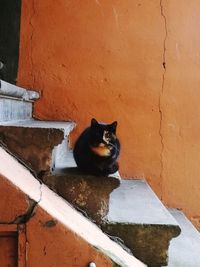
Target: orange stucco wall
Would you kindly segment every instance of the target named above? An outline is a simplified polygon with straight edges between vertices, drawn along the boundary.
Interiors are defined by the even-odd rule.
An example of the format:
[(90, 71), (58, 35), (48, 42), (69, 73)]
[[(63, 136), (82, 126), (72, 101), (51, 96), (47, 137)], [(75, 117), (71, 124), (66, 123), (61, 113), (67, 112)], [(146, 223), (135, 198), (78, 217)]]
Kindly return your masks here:
[(199, 62), (200, 51), (199, 47), (200, 38), (196, 30), (199, 28), (200, 19), (198, 15), (199, 1), (195, 0), (190, 2), (174, 0), (146, 0), (142, 1), (138, 0), (116, 1), (112, 0), (76, 1), (60, 0), (56, 1), (50, 0), (23, 0), (22, 5), (20, 53), (18, 80), (19, 85), (41, 90), (42, 96), (35, 106), (34, 116), (40, 119), (75, 120), (78, 124), (75, 136), (87, 125), (92, 117), (109, 122), (117, 119), (119, 123), (118, 133), (122, 144), (122, 151), (120, 160), (121, 172), (124, 177), (146, 177), (155, 191), (168, 205), (183, 208), (192, 219), (200, 226), (199, 220), (200, 208), (200, 166), (198, 162), (200, 155), (199, 126), (200, 120), (199, 115), (200, 107), (198, 99), (200, 95), (198, 88), (200, 83)]
[(38, 207), (35, 215), (26, 225), (26, 233), (29, 244), (27, 247), (27, 260), (26, 267), (39, 266), (48, 267), (52, 265), (60, 267), (65, 266), (78, 266), (76, 267), (88, 266), (90, 262), (95, 262), (97, 266), (113, 267), (112, 261), (102, 253), (94, 248), (81, 238), (69, 229), (65, 227), (60, 223), (54, 220), (53, 226), (47, 226), (48, 222), (52, 222), (52, 217), (48, 215), (45, 211)]

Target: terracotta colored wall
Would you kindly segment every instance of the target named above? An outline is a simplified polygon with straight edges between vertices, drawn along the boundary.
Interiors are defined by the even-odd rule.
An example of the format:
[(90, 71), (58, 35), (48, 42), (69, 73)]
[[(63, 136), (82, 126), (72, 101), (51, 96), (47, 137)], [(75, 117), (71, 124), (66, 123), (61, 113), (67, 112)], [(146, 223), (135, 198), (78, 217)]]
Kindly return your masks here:
[(199, 105), (198, 97), (200, 93), (198, 89), (199, 81), (199, 46), (200, 38), (197, 30), (200, 23), (200, 19), (198, 15), (199, 1), (195, 0), (190, 2), (174, 0), (149, 1), (131, 0), (124, 1), (104, 0), (85, 1), (51, 0), (24, 0), (22, 6), (20, 60), (18, 79), (19, 85), (40, 90), (42, 94), (41, 100), (36, 104), (34, 113), (37, 118), (44, 119), (66, 120), (71, 119), (78, 123), (76, 135), (87, 125), (92, 116), (102, 121), (119, 120), (119, 134), (122, 145), (122, 151), (120, 160), (121, 172), (124, 177), (146, 177), (155, 190), (168, 205), (183, 208), (193, 220), (199, 223), (200, 206), (199, 187), (200, 168), (198, 163), (200, 143), (198, 139)]
[(88, 266), (90, 262), (95, 262), (97, 266), (113, 267), (113, 264), (110, 259), (97, 250), (95, 249), (74, 233), (56, 221), (52, 220), (52, 217), (50, 216), (40, 208), (38, 207), (36, 214), (26, 225), (27, 240), (29, 240), (29, 244), (27, 248), (27, 260), (26, 267), (38, 266), (42, 266), (47, 267), (51, 266), (56, 266), (60, 267), (65, 266), (75, 266), (79, 267), (84, 266)]
[(196, 0), (190, 2), (181, 0), (181, 5), (176, 1), (166, 1), (165, 10), (167, 21), (167, 28), (168, 34), (166, 44), (166, 58), (167, 64), (164, 87), (161, 106), (163, 117), (162, 126), (163, 142), (164, 146), (163, 155), (163, 198), (170, 206), (182, 208), (195, 224), (200, 228), (200, 166), (199, 162), (200, 158), (200, 106), (199, 102), (200, 96), (200, 36), (198, 30), (200, 26), (199, 8), (200, 2)]
[(54, 1), (46, 0), (42, 1), (23, 1), (21, 28), (21, 50), (18, 83), (23, 86), (42, 90), (42, 97), (35, 107), (35, 116), (40, 119), (75, 120), (78, 124), (77, 134), (87, 126), (93, 116), (99, 120), (110, 122), (117, 119), (119, 123), (119, 134), (122, 143), (121, 168), (123, 175), (136, 177), (147, 176), (159, 193), (160, 189), (160, 162), (161, 142), (159, 132), (160, 121), (159, 106), (159, 100), (162, 83), (162, 75), (163, 71), (162, 64), (163, 42), (165, 32), (163, 19), (160, 13), (160, 5), (158, 1), (106, 1), (68, 1), (64, 0)]

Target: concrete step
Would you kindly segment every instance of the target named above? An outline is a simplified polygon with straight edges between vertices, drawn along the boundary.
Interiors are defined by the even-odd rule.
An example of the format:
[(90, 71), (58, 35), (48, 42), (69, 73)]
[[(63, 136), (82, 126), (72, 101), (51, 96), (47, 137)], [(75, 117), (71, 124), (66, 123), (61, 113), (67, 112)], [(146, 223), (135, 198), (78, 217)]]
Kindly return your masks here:
[[(154, 193), (146, 182), (142, 180), (117, 180), (112, 177), (105, 177), (89, 176), (81, 174), (76, 168), (62, 168), (57, 172), (56, 170), (54, 175), (50, 175), (43, 178), (44, 183), (55, 192), (71, 203), (77, 208), (82, 210), (105, 231), (112, 236), (114, 240), (119, 240), (118, 237), (122, 240), (122, 244), (131, 249), (132, 253), (149, 266), (155, 267), (163, 265), (167, 263), (167, 256), (170, 239), (179, 235), (180, 229), (178, 224), (171, 215)], [(72, 157), (72, 153), (68, 151), (67, 160), (75, 165)]]
[(179, 224), (181, 229), (181, 234), (170, 242), (169, 253), (169, 258), (168, 267), (196, 267), (200, 266), (200, 234), (197, 230), (182, 212), (178, 210), (174, 209), (169, 209), (170, 212)]
[(158, 267), (167, 265), (167, 257), (169, 244), (170, 240), (180, 234), (180, 229), (179, 225), (151, 189), (145, 180), (122, 180), (120, 186), (112, 192), (110, 196), (109, 211), (102, 229), (110, 235), (118, 237), (122, 239), (127, 247), (131, 250), (134, 255), (150, 267)]
[(39, 121), (31, 119), (30, 120), (18, 121), (14, 121), (0, 122), (0, 139), (1, 145), (5, 147), (7, 150), (18, 158), (39, 177), (45, 173), (50, 173), (56, 166), (55, 158), (57, 158), (57, 154), (60, 150), (55, 147), (60, 144), (67, 145), (69, 140), (69, 135), (72, 130), (76, 125), (72, 122), (66, 122), (44, 121)]
[(20, 120), (24, 120), (31, 119), (32, 115), (32, 108), (33, 102), (39, 98), (39, 93), (16, 86), (6, 82), (2, 80), (0, 80), (0, 122)]
[(65, 173), (65, 170), (69, 169), (67, 168), (72, 168), (77, 166), (75, 161), (73, 157), (73, 152), (70, 148), (68, 143), (68, 139), (64, 139), (61, 144), (60, 144), (54, 148), (54, 159), (53, 174), (58, 175)]
[(120, 177), (118, 173), (108, 176), (110, 177), (87, 175), (82, 173), (76, 168), (71, 168), (63, 169), (62, 172), (55, 172), (54, 175), (51, 174), (43, 177), (42, 180), (47, 186), (74, 206), (81, 211), (93, 221), (101, 225), (103, 219), (107, 215), (108, 211), (109, 200), (110, 194), (113, 190), (119, 186), (121, 181)]
[[(35, 254), (49, 257), (48, 264), (45, 266), (70, 266), (65, 263), (65, 265), (61, 264), (68, 259), (65, 257), (58, 260), (50, 255), (52, 249), (52, 239), (48, 236), (52, 236), (56, 237), (53, 241), (56, 245), (56, 249), (63, 249), (70, 246), (65, 246), (68, 242), (70, 245), (68, 231), (72, 232), (77, 243), (80, 242), (76, 248), (81, 251), (81, 246), (83, 245), (83, 241), (88, 244), (87, 250), (89, 250), (91, 246), (96, 251), (104, 255), (110, 259), (110, 264), (105, 266), (137, 267), (144, 267), (145, 265), (127, 252), (109, 238), (93, 223), (79, 213), (68, 203), (44, 185), (38, 182), (29, 171), (4, 150), (0, 147), (0, 156), (1, 160), (0, 169), (1, 179), (7, 179), (7, 188), (14, 187), (8, 192), (12, 192), (11, 196), (14, 202), (16, 200), (16, 196), (13, 192), (17, 191), (18, 202), (24, 200), (21, 194), (25, 195), (27, 202), (31, 199), (34, 204), (34, 215), (33, 217), (28, 208), (29, 214), (24, 213), (23, 206), (26, 211), (26, 205), (21, 204), (20, 209), (17, 206), (17, 215), (21, 211), (23, 215), (19, 217), (26, 216), (26, 226), (29, 230), (26, 234), (30, 236), (29, 242), (30, 248), (26, 250), (27, 259), (32, 252), (31, 248), (36, 244), (31, 236), (34, 237), (38, 233), (45, 238), (44, 244), (48, 248), (44, 255), (40, 249)], [(15, 219), (16, 214), (16, 205), (12, 205), (11, 208)], [(74, 266), (81, 266), (74, 256)], [(97, 258), (102, 256), (99, 253), (96, 258), (94, 254), (90, 258), (95, 257), (97, 261), (103, 262)], [(102, 267), (105, 265), (97, 263), (97, 267)], [(47, 225), (47, 223), (52, 221), (56, 223)], [(30, 229), (30, 224), (34, 221), (33, 225)], [(58, 238), (63, 235), (63, 239)], [(86, 266), (85, 262), (82, 266)], [(40, 244), (40, 247), (45, 247)], [(63, 241), (60, 244), (59, 241)], [(78, 254), (74, 252), (76, 256)]]

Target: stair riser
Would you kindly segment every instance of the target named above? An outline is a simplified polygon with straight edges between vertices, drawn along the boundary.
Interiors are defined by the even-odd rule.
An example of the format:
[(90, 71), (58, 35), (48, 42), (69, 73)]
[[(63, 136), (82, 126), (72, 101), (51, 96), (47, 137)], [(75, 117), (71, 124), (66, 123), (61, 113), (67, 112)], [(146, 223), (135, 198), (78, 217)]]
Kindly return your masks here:
[(166, 266), (168, 261), (168, 250), (169, 244), (171, 239), (179, 235), (180, 231), (179, 227), (173, 226), (153, 225), (121, 224), (123, 223), (113, 224), (108, 224), (102, 226), (103, 231), (112, 236), (116, 236), (122, 239), (127, 247), (132, 251), (133, 255), (145, 263), (150, 267), (155, 267)]
[(44, 128), (34, 128), (20, 127), (4, 126), (0, 126), (0, 140), (3, 145), (14, 155), (24, 162), (26, 166), (30, 168), (35, 174), (39, 176), (44, 173), (48, 173), (51, 171), (52, 163), (52, 154), (53, 148), (57, 145), (61, 143), (64, 138), (64, 132), (58, 129)]
[(67, 168), (76, 167), (76, 164), (73, 158), (72, 151), (69, 147), (69, 136), (66, 136), (62, 143), (55, 147), (53, 151), (53, 158), (52, 165), (52, 169), (56, 171), (57, 175), (59, 173), (61, 173)]
[(109, 200), (110, 193), (116, 188), (120, 185), (120, 179), (113, 177), (100, 177), (89, 175), (84, 175), (79, 172), (76, 167), (66, 170), (65, 174), (59, 175), (52, 175), (43, 177), (43, 181), (46, 185), (65, 199), (77, 208), (83, 211), (93, 220), (100, 225), (108, 212)]
[(4, 98), (0, 97), (0, 122), (12, 121), (19, 120), (26, 120), (31, 118), (32, 116), (32, 102), (28, 102), (14, 99), (8, 98)]

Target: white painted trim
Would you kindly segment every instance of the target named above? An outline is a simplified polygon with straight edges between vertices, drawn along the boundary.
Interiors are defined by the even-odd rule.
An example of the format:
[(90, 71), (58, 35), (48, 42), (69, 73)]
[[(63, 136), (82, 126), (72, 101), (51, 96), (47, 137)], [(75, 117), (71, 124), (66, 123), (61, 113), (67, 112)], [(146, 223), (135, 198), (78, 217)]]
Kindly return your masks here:
[(13, 157), (9, 154), (2, 148), (0, 146), (0, 175), (4, 176), (6, 178), (25, 193), (27, 195), (32, 199), (37, 202), (40, 200), (41, 193), (40, 188), (41, 186), (38, 180), (36, 180), (26, 168), (22, 165)]
[(52, 191), (46, 186), (42, 184), (42, 187), (40, 184), (31, 174), (31, 173), (15, 159), (4, 150), (0, 147), (0, 156), (1, 160), (0, 165), (0, 174), (7, 178), (11, 182), (27, 195), (34, 200), (38, 202), (38, 205), (42, 207), (46, 211), (53, 217), (86, 241), (109, 257), (116, 263), (123, 267), (144, 267), (145, 265), (134, 257), (129, 254), (124, 250), (116, 243), (110, 239), (93, 223), (86, 218), (80, 213), (74, 209), (71, 205)]
[(5, 95), (11, 97), (19, 98), (24, 100), (26, 101), (33, 100), (37, 100), (40, 96), (38, 92), (30, 90), (27, 90), (18, 86), (11, 84), (2, 80), (0, 80), (0, 95)]

